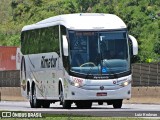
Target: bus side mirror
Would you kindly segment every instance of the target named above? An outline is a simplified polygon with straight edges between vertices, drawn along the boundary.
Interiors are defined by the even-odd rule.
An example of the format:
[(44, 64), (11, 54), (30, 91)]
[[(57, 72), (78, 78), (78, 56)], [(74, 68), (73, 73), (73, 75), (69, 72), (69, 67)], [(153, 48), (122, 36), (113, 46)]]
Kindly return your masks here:
[(68, 43), (66, 35), (64, 35), (62, 36), (63, 42), (63, 50), (64, 56), (68, 56)]
[(129, 39), (130, 39), (132, 43), (133, 55), (137, 55), (138, 53), (138, 44), (136, 39), (134, 39), (136, 38), (131, 35), (129, 35)]

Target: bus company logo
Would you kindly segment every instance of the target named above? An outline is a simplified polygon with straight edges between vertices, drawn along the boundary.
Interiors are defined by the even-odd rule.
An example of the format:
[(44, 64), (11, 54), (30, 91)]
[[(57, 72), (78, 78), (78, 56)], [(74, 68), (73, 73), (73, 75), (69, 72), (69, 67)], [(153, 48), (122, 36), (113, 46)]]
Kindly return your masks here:
[(45, 56), (42, 56), (41, 63), (41, 68), (52, 68), (56, 67), (56, 64), (57, 58), (53, 58), (53, 56), (50, 58), (45, 58)]
[(104, 90), (104, 86), (100, 86), (100, 90)]
[(73, 80), (75, 83), (83, 83), (83, 79), (74, 77)]

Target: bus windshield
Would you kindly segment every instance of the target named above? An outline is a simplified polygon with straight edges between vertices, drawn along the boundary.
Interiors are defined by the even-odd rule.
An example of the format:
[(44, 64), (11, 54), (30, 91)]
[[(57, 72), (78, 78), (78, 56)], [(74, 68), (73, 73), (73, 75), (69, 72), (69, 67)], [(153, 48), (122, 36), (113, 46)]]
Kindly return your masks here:
[(70, 63), (70, 71), (71, 73), (87, 75), (111, 75), (123, 73), (129, 71), (130, 71), (130, 64), (129, 49), (127, 32), (125, 31), (70, 31), (72, 30), (68, 31), (69, 35), (69, 41), (70, 45), (69, 47), (70, 57), (69, 55)]

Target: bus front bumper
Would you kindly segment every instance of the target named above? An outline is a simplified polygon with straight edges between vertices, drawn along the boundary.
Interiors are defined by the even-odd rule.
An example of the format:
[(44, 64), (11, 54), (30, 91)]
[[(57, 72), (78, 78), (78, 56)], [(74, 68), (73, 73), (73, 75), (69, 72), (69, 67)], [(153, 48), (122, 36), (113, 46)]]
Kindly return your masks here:
[(98, 100), (96, 101), (101, 100), (107, 100), (122, 99), (127, 99), (131, 98), (131, 84), (128, 85), (124, 87), (118, 88), (120, 89), (110, 90), (87, 90), (73, 86), (71, 86), (67, 89), (66, 90), (64, 94), (65, 94), (64, 96), (65, 100), (91, 100), (95, 101)]

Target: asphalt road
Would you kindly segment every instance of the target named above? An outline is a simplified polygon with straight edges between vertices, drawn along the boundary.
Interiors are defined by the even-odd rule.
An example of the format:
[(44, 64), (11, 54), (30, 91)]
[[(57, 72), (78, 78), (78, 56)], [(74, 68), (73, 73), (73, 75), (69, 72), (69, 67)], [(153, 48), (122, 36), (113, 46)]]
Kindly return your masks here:
[(96, 104), (98, 103), (93, 103), (92, 108), (90, 109), (77, 109), (75, 105), (73, 103), (72, 105), (72, 109), (62, 109), (62, 107), (57, 101), (55, 104), (51, 104), (50, 107), (51, 108), (30, 108), (30, 106), (29, 102), (25, 102), (9, 101), (0, 101), (0, 111), (15, 111), (32, 112), (36, 112), (54, 114), (62, 114), (75, 115), (92, 116), (97, 116), (120, 117), (160, 117), (160, 104), (123, 104), (122, 108), (120, 109), (113, 109), (113, 107), (114, 106), (105, 104), (101, 105)]

